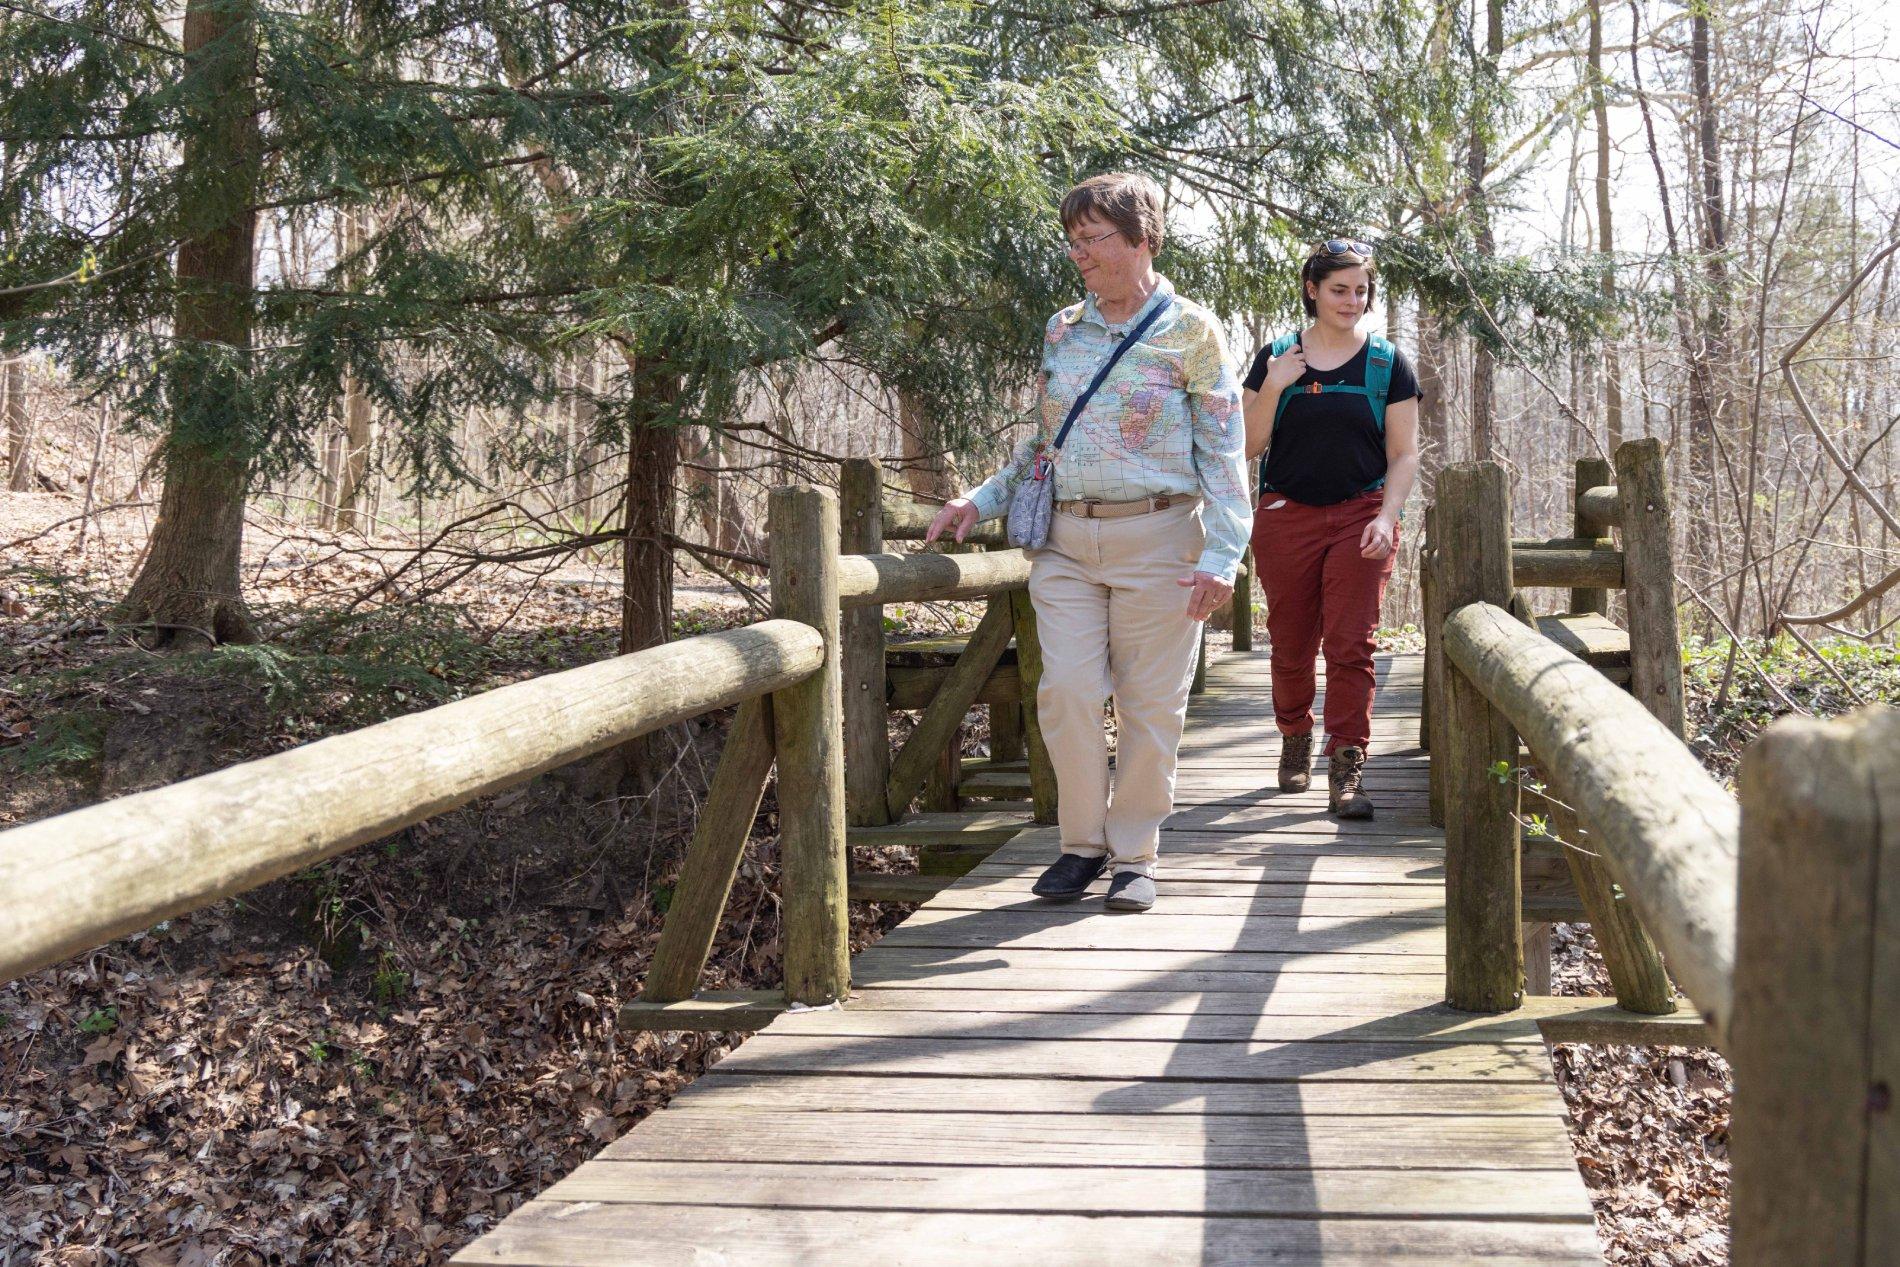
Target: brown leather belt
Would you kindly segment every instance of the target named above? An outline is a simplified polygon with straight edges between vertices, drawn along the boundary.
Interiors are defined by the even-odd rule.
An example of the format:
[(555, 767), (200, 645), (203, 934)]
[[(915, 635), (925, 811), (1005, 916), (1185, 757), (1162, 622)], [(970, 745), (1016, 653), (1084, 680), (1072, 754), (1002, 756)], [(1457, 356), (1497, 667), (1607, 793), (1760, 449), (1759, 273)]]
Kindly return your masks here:
[(1058, 512), (1082, 518), (1117, 518), (1143, 514), (1167, 509), (1171, 507), (1198, 501), (1198, 497), (1191, 494), (1163, 494), (1126, 501), (1104, 501), (1097, 499), (1085, 499), (1055, 502), (1055, 508)]

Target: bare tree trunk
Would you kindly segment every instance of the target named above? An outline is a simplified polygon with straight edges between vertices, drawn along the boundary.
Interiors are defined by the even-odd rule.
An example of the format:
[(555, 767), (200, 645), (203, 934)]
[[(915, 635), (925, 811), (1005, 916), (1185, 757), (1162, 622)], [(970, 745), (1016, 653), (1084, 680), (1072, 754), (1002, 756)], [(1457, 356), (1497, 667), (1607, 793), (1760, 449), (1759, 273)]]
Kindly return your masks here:
[(1434, 487), (1437, 472), (1450, 460), (1444, 369), (1445, 344), (1440, 317), (1421, 296), (1417, 312), (1417, 376), (1420, 393), (1419, 419), (1422, 481), (1427, 497)]
[[(1597, 212), (1598, 250), (1603, 258), (1602, 292), (1608, 305), (1616, 302), (1616, 287), (1611, 192), (1611, 145), (1602, 59), (1603, 43), (1601, 0), (1590, 0), (1588, 69), (1596, 139), (1595, 199)], [(1605, 452), (1613, 453), (1623, 439), (1623, 411), (1619, 363), (1615, 343), (1605, 340), (1603, 357)]]
[(938, 431), (923, 397), (912, 391), (901, 389), (896, 393), (899, 411), (898, 420), (903, 468), (913, 496), (921, 500), (941, 503), (949, 500), (962, 491), (959, 473), (953, 456), (945, 451)]
[(0, 376), (0, 414), (3, 418), (8, 439), (8, 488), (12, 491), (26, 491), (32, 486), (34, 469), (32, 426), (26, 406), (24, 364), (24, 358), (16, 358), (6, 362)]
[(187, 135), (180, 165), (192, 182), (188, 222), (210, 226), (178, 247), (173, 334), (178, 346), (169, 382), (174, 420), (165, 444), (165, 480), (158, 515), (142, 567), (115, 615), (123, 622), (153, 627), (157, 645), (189, 646), (255, 640), (256, 630), (241, 600), (239, 570), (248, 474), (248, 378), (260, 137), (255, 96), (257, 37), (252, 0), (189, 0), (183, 24), (183, 50), (189, 73), (201, 78), (205, 115)]
[(659, 645), (669, 639), (673, 606), (673, 559), (671, 541), (675, 528), (674, 492), (679, 460), (679, 442), (672, 426), (658, 420), (677, 397), (679, 382), (673, 375), (635, 367), (634, 408), (629, 436), (627, 478), (623, 503), (623, 600), (619, 650), (624, 653)]
[[(1690, 469), (1692, 485), (1712, 513), (1714, 504), (1718, 383), (1717, 367), (1727, 361), (1727, 236), (1716, 110), (1712, 90), (1710, 26), (1706, 6), (1691, 6), (1691, 64), (1701, 177), (1698, 205), (1702, 270), (1709, 293), (1699, 327), (1699, 344), (1689, 365), (1691, 401)], [(1713, 564), (1716, 526), (1714, 513), (1691, 514), (1689, 541), (1691, 561), (1705, 576)]]
[[(1482, 330), (1475, 340), (1470, 395), (1472, 459), (1480, 461), (1500, 457), (1496, 421), (1495, 388), (1495, 358), (1489, 339), (1489, 321), (1481, 321)], [(1477, 253), (1487, 259), (1496, 254), (1495, 236), (1484, 183), (1488, 167), (1488, 125), (1481, 108), (1474, 103), (1467, 166), (1467, 194), (1475, 222)], [(1503, 48), (1502, 0), (1485, 0), (1486, 36), (1482, 91), (1487, 92), (1495, 79)]]
[[(367, 534), (372, 523), (365, 504), (371, 452), (374, 440), (372, 411), (368, 397), (354, 374), (346, 372), (343, 382), (342, 429), (342, 459), (335, 501), (335, 526), (338, 531)], [(365, 235), (364, 213), (361, 209), (345, 207), (339, 217), (339, 251), (344, 258), (361, 250)]]

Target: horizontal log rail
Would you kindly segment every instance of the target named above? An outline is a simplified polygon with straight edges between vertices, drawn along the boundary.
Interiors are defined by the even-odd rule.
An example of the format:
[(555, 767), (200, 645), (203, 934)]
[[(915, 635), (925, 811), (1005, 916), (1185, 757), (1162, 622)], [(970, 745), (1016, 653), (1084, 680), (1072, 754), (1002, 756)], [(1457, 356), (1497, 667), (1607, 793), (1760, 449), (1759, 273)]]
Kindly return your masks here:
[(907, 602), (977, 598), (1026, 588), (1031, 563), (1020, 549), (977, 554), (847, 555), (838, 558), (839, 601), (845, 609)]
[(1661, 948), (1671, 971), (1702, 1014), (1719, 1046), (1726, 1041), (1733, 1001), (1740, 815), (1736, 801), (1707, 773), (1686, 745), (1637, 701), (1580, 660), (1492, 604), (1472, 603), (1451, 613), (1444, 626), (1444, 655), (1514, 727), (1543, 769), (1559, 774), (1557, 792), (1592, 828), (1592, 840)]
[(1575, 515), (1579, 527), (1604, 532), (1622, 523), (1622, 511), (1619, 489), (1614, 485), (1599, 485), (1581, 489), (1576, 496)]
[[(882, 502), (882, 534), (884, 539), (898, 541), (922, 541), (941, 506), (926, 503), (893, 499)], [(1004, 547), (1008, 545), (1002, 520), (980, 524), (965, 536), (965, 544), (977, 544), (992, 547)]]
[(0, 833), (0, 982), (12, 979), (104, 942), (282, 877), (416, 822), (656, 729), (806, 680), (824, 664), (820, 631), (798, 621), (778, 619), (668, 644), (504, 687), (154, 790), (130, 795)]
[(1625, 557), (1621, 551), (1603, 547), (1589, 548), (1514, 545), (1511, 552), (1513, 583), (1518, 588), (1551, 587), (1621, 589), (1625, 584)]

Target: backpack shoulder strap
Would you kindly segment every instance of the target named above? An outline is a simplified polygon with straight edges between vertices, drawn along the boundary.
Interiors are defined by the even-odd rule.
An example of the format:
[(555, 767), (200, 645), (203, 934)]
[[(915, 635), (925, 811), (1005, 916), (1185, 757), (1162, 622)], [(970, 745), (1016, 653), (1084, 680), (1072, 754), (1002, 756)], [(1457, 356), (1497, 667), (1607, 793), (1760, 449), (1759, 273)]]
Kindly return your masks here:
[(1367, 365), (1365, 376), (1365, 388), (1377, 427), (1383, 434), (1386, 408), (1396, 350), (1390, 342), (1375, 333), (1368, 336)]

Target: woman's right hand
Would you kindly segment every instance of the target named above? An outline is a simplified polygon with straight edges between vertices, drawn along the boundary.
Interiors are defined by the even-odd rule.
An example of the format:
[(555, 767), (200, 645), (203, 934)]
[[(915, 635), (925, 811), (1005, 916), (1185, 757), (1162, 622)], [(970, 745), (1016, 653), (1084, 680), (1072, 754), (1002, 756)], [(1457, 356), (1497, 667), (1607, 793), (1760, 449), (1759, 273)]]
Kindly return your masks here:
[(947, 531), (954, 531), (954, 538), (960, 544), (978, 523), (978, 511), (971, 499), (959, 497), (947, 502), (934, 518), (926, 533), (925, 543), (935, 542)]
[(1307, 370), (1304, 348), (1296, 343), (1280, 356), (1270, 358), (1266, 377), (1262, 386), (1262, 393), (1275, 401), (1288, 387), (1296, 383)]

